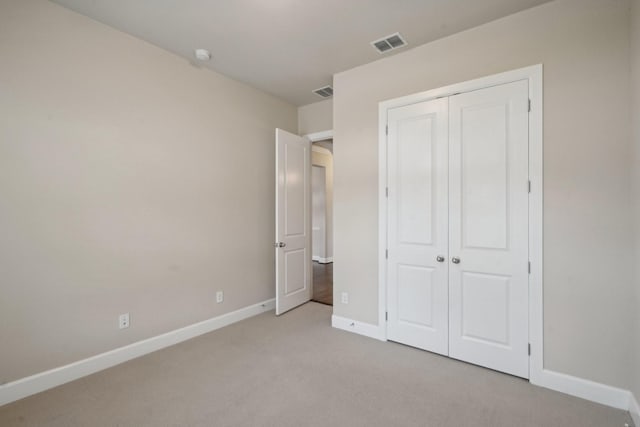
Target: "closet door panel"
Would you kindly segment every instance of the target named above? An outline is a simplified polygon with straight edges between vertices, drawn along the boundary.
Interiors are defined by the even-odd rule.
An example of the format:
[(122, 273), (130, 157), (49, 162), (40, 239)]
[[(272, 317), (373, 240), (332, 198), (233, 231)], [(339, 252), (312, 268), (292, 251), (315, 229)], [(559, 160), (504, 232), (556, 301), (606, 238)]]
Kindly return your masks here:
[(388, 270), (387, 331), (388, 339), (442, 354), (448, 353), (448, 275), (446, 262), (438, 262), (439, 257), (446, 259), (448, 240), (447, 185), (447, 131), (447, 99), (440, 99), (388, 110)]
[(528, 84), (525, 80), (450, 97), (449, 136), (450, 233), (449, 286), (449, 350), (452, 357), (522, 377), (528, 378)]

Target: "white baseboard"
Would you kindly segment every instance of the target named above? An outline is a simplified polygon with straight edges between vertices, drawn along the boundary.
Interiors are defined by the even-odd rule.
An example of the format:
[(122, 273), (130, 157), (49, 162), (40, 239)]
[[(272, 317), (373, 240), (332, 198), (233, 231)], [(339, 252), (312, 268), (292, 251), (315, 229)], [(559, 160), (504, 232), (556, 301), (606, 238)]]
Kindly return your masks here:
[[(11, 382), (0, 386), (0, 406), (97, 372), (127, 361), (198, 336), (262, 313), (275, 309), (275, 299), (262, 302), (163, 334), (60, 367)], [(634, 395), (629, 391), (546, 369), (532, 377), (532, 384), (616, 408), (629, 411), (636, 426), (640, 427), (640, 406)], [(384, 341), (386, 340), (384, 332), (380, 326), (332, 315), (332, 327)]]
[[(629, 411), (637, 427), (640, 427), (640, 410), (637, 402), (630, 391), (545, 369), (531, 376), (531, 383), (546, 388), (615, 408)], [(335, 315), (332, 315), (332, 327), (384, 341), (386, 341), (383, 329), (378, 326), (353, 320)]]
[(316, 261), (322, 264), (331, 263), (333, 262), (333, 257), (321, 258), (323, 257), (316, 256), (312, 256), (312, 261)]
[(0, 406), (97, 372), (127, 361), (198, 336), (262, 313), (275, 309), (275, 298), (262, 302), (163, 334), (140, 341), (60, 367), (56, 368), (8, 383), (0, 386)]
[(573, 376), (545, 369), (533, 376), (532, 374), (530, 380), (532, 384), (605, 405), (619, 409), (630, 410), (630, 397), (631, 393), (627, 390), (603, 384)]
[(640, 406), (639, 402), (636, 397), (633, 393), (630, 393), (629, 404), (629, 409), (628, 409), (632, 419), (636, 427), (640, 427)]
[(332, 327), (355, 333), (379, 340), (386, 341), (386, 338), (383, 330), (379, 326), (357, 321), (339, 316), (335, 315), (332, 315)]

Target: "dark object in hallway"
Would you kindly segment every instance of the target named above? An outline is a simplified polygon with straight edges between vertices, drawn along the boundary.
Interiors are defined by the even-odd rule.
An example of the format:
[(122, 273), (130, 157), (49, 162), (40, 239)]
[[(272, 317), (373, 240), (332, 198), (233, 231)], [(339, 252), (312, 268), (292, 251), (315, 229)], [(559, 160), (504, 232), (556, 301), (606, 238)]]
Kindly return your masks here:
[(333, 305), (333, 263), (321, 264), (314, 261), (313, 264), (313, 295), (312, 300), (321, 303), (329, 305)]

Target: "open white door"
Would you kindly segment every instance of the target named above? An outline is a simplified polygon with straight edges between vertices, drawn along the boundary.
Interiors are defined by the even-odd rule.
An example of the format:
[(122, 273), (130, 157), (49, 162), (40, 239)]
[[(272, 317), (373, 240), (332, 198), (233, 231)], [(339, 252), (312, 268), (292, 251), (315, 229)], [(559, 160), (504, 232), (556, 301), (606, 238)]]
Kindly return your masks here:
[(276, 314), (279, 315), (310, 300), (312, 296), (311, 270), (311, 144), (309, 140), (287, 132), (280, 129), (276, 129), (276, 268)]

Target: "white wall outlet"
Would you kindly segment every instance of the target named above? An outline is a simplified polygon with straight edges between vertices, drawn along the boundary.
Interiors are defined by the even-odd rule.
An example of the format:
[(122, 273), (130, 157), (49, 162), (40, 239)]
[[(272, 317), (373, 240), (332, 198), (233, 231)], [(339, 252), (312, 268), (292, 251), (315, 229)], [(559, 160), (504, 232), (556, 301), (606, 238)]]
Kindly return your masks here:
[(217, 291), (216, 294), (216, 303), (222, 303), (224, 299), (223, 291)]
[(119, 317), (119, 329), (124, 329), (129, 327), (130, 325), (130, 320), (129, 313), (124, 313), (126, 314), (121, 314)]
[(347, 292), (342, 292), (341, 295), (341, 303), (344, 304), (348, 304), (349, 302), (349, 296)]

